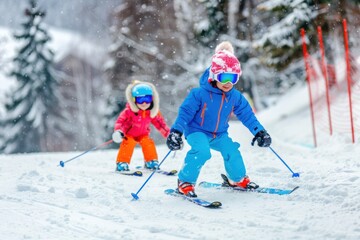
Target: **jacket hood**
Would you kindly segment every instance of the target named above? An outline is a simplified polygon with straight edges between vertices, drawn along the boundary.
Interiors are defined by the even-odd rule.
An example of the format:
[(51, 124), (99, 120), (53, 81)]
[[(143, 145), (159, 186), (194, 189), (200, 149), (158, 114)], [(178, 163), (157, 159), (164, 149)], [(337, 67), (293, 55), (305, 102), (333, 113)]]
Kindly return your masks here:
[(131, 110), (134, 112), (139, 112), (140, 109), (136, 105), (132, 96), (132, 91), (133, 87), (139, 84), (144, 84), (148, 85), (152, 88), (153, 94), (153, 106), (150, 110), (150, 117), (153, 118), (158, 114), (159, 110), (159, 95), (155, 87), (152, 83), (136, 80), (135, 80), (130, 84), (128, 85), (125, 92), (126, 92), (126, 98)]

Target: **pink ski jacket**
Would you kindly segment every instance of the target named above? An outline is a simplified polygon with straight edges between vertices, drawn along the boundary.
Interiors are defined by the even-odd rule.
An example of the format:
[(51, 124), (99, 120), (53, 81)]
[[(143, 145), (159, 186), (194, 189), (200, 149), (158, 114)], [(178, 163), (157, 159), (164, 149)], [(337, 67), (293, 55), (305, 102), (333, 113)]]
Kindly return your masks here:
[(155, 128), (159, 131), (165, 139), (168, 135), (170, 130), (160, 112), (160, 110), (155, 117), (151, 118), (150, 115), (151, 110), (139, 110), (135, 112), (131, 110), (129, 103), (127, 103), (125, 108), (120, 114), (115, 124), (114, 130), (119, 130), (125, 134), (125, 136), (130, 136), (134, 138), (150, 134), (150, 124), (153, 124)]

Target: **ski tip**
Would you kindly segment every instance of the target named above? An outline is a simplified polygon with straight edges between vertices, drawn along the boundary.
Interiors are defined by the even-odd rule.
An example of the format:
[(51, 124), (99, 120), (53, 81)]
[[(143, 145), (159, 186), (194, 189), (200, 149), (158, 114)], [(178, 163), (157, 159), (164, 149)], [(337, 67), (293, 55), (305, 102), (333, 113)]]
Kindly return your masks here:
[(128, 172), (130, 171), (119, 171), (115, 170), (115, 173), (127, 176), (133, 176), (142, 177), (143, 175), (144, 174), (140, 171)]
[(222, 203), (218, 201), (215, 201), (211, 203), (211, 204), (205, 207), (209, 208), (220, 208), (222, 205)]
[(139, 176), (140, 177), (144, 174), (140, 171), (135, 171), (134, 174), (134, 176)]
[(156, 172), (161, 173), (168, 176), (176, 176), (178, 171), (176, 170), (172, 170), (168, 172), (166, 171), (162, 171), (160, 170)]
[(293, 192), (299, 188), (301, 186), (295, 186), (297, 187), (293, 188), (289, 194)]
[(228, 182), (229, 181), (227, 176), (225, 174), (221, 174), (221, 178), (225, 181), (223, 182)]
[(170, 173), (170, 175), (175, 175), (179, 172), (176, 170), (171, 170)]

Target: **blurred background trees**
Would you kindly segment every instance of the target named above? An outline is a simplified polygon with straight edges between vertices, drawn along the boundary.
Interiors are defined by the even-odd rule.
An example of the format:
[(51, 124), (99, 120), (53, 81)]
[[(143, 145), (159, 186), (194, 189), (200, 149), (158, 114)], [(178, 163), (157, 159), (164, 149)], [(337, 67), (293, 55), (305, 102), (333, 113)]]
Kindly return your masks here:
[(59, 93), (59, 81), (56, 79), (53, 64), (53, 53), (47, 46), (50, 38), (45, 28), (43, 28), (43, 19), (46, 13), (37, 7), (34, 0), (31, 0), (29, 6), (25, 11), (25, 15), (26, 19), (22, 25), (21, 32), (13, 36), (22, 42), (22, 44), (13, 60), (14, 68), (9, 74), (17, 80), (17, 87), (8, 93), (7, 100), (5, 104), (6, 114), (0, 121), (0, 149), (5, 152), (27, 152), (50, 151), (56, 149), (58, 141), (50, 141), (54, 139), (64, 138), (67, 131), (67, 123), (63, 117), (60, 107), (61, 96)]
[[(79, 33), (88, 41), (92, 42), (97, 50), (90, 58), (107, 55), (98, 59), (97, 63), (92, 65), (92, 77), (84, 75), (87, 71), (78, 71), (77, 78), (92, 82), (86, 90), (90, 97), (81, 100), (81, 88), (77, 88), (77, 94), (66, 90), (68, 100), (73, 98), (75, 102), (83, 102), (82, 106), (72, 109), (72, 115), (77, 117), (76, 126), (87, 126), (70, 128), (72, 136), (66, 140), (68, 144), (56, 150), (69, 150), (69, 144), (80, 149), (85, 149), (110, 138), (115, 119), (126, 103), (124, 92), (127, 85), (135, 79), (152, 82), (157, 86), (161, 99), (161, 110), (169, 125), (173, 123), (178, 107), (191, 88), (198, 86), (198, 79), (203, 71), (210, 65), (210, 59), (217, 44), (225, 40), (231, 41), (235, 48), (235, 53), (242, 63), (243, 75), (236, 87), (251, 98), (257, 110), (264, 109), (273, 103), (282, 94), (295, 85), (305, 83), (304, 68), (301, 45), (300, 28), (305, 28), (308, 36), (309, 50), (316, 55), (318, 47), (316, 30), (318, 26), (322, 27), (328, 59), (330, 63), (338, 57), (339, 52), (335, 50), (342, 41), (342, 18), (348, 19), (352, 53), (357, 54), (359, 50), (359, 33), (356, 29), (360, 22), (360, 0), (342, 0), (338, 1), (322, 0), (259, 0), (199, 0), (195, 1), (179, 0), (133, 0), (121, 1), (109, 0), (80, 2), (68, 0), (61, 1), (61, 5), (52, 6), (52, 1), (38, 0), (39, 5), (49, 12), (47, 20), (49, 27), (55, 26)], [(16, 11), (16, 20), (5, 22), (8, 27), (19, 28), (18, 20), (22, 18), (21, 11), (17, 8), (7, 12)], [(66, 73), (69, 68), (80, 69), (69, 60), (62, 59), (62, 65), (57, 70)], [(4, 0), (4, 6), (12, 7), (13, 0)], [(74, 84), (75, 78), (67, 78), (67, 86)], [(163, 143), (161, 137), (154, 131), (157, 141)]]

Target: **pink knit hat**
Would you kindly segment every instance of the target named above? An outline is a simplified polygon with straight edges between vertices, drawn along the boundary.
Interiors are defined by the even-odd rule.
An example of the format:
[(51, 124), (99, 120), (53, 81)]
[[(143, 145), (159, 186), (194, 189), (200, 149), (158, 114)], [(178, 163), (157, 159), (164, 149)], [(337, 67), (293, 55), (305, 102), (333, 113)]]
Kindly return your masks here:
[[(230, 42), (225, 41), (221, 43), (217, 46), (215, 50), (215, 54), (212, 56), (212, 60), (210, 69), (211, 73), (216, 74), (224, 72), (228, 72), (235, 73), (239, 74), (239, 77), (242, 73), (241, 66), (239, 61), (234, 54), (234, 51), (232, 46)], [(210, 77), (209, 81), (211, 82), (212, 80)]]

